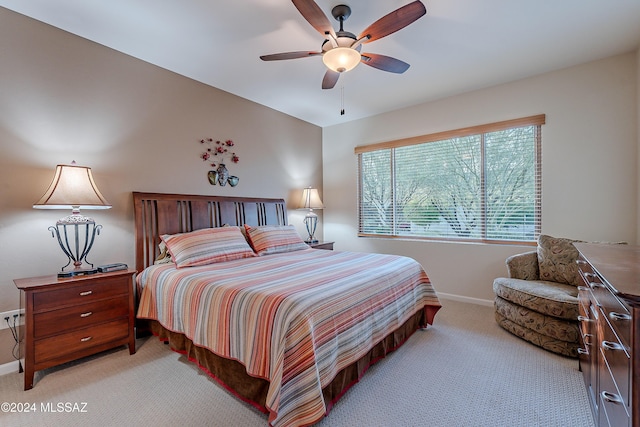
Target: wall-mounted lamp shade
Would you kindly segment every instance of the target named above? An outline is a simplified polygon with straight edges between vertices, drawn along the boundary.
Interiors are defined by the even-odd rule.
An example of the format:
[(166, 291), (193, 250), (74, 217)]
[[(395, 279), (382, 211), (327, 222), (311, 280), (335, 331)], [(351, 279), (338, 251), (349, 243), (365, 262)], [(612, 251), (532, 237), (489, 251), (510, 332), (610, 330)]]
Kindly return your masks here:
[(361, 54), (356, 50), (350, 47), (335, 47), (324, 53), (322, 58), (325, 65), (330, 69), (337, 72), (346, 72), (351, 70), (359, 64), (361, 60)]
[(70, 165), (57, 165), (54, 177), (49, 187), (45, 193), (32, 207), (42, 209), (82, 209), (107, 209), (112, 208), (110, 204), (99, 191), (92, 176), (91, 168), (72, 164)]
[(305, 188), (303, 191), (302, 197), (299, 205), (300, 209), (323, 209), (324, 207), (319, 195), (318, 190), (314, 188)]

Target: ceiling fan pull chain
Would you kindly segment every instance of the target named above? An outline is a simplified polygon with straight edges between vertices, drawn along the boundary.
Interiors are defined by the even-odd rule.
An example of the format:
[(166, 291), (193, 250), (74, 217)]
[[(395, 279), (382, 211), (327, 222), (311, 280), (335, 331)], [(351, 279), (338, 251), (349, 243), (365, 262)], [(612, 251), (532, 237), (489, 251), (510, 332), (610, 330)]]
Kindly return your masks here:
[(341, 86), (341, 108), (340, 115), (344, 115), (345, 114), (344, 103), (344, 86)]

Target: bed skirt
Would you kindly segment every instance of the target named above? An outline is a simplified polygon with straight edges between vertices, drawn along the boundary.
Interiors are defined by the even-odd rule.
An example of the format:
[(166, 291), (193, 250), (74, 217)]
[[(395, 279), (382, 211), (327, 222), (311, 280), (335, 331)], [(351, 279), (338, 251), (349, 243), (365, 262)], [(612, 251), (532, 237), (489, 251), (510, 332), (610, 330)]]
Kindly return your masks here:
[[(161, 340), (168, 343), (171, 349), (187, 356), (190, 361), (194, 362), (210, 376), (233, 394), (265, 413), (270, 413), (265, 404), (269, 382), (265, 379), (249, 376), (243, 364), (237, 361), (224, 358), (217, 355), (205, 348), (194, 345), (192, 341), (180, 333), (169, 331), (156, 321), (150, 320), (149, 325), (152, 333)], [(419, 310), (400, 327), (388, 335), (360, 359), (337, 373), (336, 377), (323, 390), (323, 396), (327, 410), (325, 416), (329, 413), (335, 402), (353, 385), (359, 381), (369, 367), (392, 351), (400, 347), (418, 328), (426, 328), (427, 324), (431, 324), (439, 306), (426, 306), (423, 310)]]

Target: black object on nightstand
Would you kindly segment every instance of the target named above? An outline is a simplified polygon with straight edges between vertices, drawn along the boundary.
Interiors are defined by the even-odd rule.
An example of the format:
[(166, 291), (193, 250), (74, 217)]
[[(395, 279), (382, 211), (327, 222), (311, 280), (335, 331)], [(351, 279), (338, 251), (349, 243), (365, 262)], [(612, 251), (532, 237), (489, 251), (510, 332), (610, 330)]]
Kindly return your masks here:
[(307, 243), (310, 247), (316, 249), (333, 250), (333, 248), (334, 242), (326, 242), (318, 241), (320, 242), (311, 243)]

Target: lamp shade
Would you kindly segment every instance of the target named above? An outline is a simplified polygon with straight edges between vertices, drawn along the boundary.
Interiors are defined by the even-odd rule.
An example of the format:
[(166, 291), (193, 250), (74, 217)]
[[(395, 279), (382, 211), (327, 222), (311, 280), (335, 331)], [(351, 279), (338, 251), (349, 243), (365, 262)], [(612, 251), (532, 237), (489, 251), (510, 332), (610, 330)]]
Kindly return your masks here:
[(90, 167), (78, 166), (74, 163), (70, 165), (57, 165), (54, 177), (46, 192), (33, 206), (33, 208), (44, 209), (109, 209), (111, 206), (98, 189), (94, 181)]
[(299, 205), (301, 209), (323, 209), (323, 204), (318, 193), (317, 189), (309, 187), (304, 189), (301, 200)]
[(332, 70), (340, 73), (349, 71), (356, 67), (361, 62), (361, 54), (356, 50), (350, 47), (336, 47), (325, 52), (322, 59), (325, 65)]

